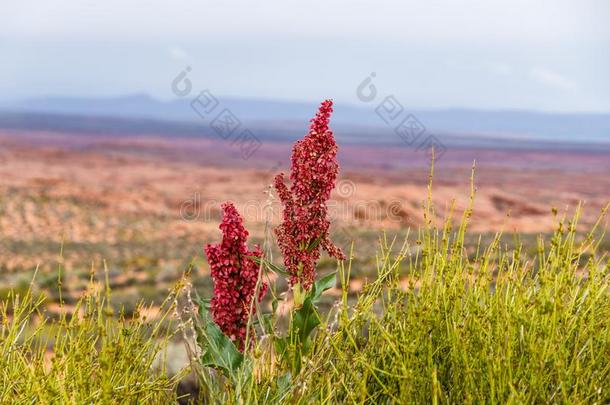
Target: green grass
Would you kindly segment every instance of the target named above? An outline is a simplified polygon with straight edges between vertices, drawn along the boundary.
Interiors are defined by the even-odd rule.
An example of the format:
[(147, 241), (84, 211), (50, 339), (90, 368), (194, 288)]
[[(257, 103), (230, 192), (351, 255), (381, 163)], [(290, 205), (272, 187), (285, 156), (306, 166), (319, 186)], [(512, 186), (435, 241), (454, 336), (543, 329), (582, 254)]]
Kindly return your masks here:
[(558, 219), (558, 228), (549, 240), (539, 237), (533, 254), (529, 254), (517, 238), (508, 245), (499, 233), (486, 245), (467, 246), (467, 225), (472, 209), (467, 210), (456, 229), (450, 216), (440, 228), (435, 226), (434, 207), (429, 203), (424, 214), (427, 225), (401, 242), (381, 236), (376, 260), (377, 277), (350, 303), (347, 287), (353, 263), (339, 264), (338, 273), (342, 293), (336, 304), (321, 321), (311, 347), (298, 371), (283, 362), (273, 343), (285, 332), (277, 328), (257, 342), (253, 353), (246, 355), (240, 368), (229, 374), (203, 367), (198, 369), (207, 399), (215, 403), (435, 403), (610, 403), (610, 260), (599, 248), (605, 239), (604, 214), (588, 234), (577, 233), (578, 212), (572, 220)]
[[(460, 239), (450, 240), (445, 232), (440, 238), (424, 238), (421, 256), (408, 257), (408, 244), (395, 259), (385, 254), (391, 247), (384, 239), (379, 260), (379, 278), (360, 296), (354, 308), (341, 307), (336, 330), (320, 335), (309, 367), (295, 379), (295, 387), (289, 394), (292, 401), (379, 403), (498, 403), (607, 403), (610, 399), (610, 305), (608, 264), (592, 259), (587, 261), (584, 275), (577, 275), (581, 246), (575, 242), (575, 233), (557, 234), (548, 248), (541, 251), (537, 262), (528, 261), (518, 251), (502, 252), (494, 243), (472, 260), (467, 260), (460, 252)], [(403, 274), (410, 276), (411, 284), (406, 291), (398, 285)]]
[(168, 308), (162, 309), (160, 318), (152, 321), (140, 317), (128, 319), (112, 310), (109, 294), (105, 294), (102, 289), (87, 293), (76, 304), (73, 310), (63, 312), (58, 320), (53, 321), (43, 312), (45, 297), (34, 294), (32, 287), (20, 293), (12, 292), (0, 304), (0, 404), (60, 403), (65, 404), (102, 403), (109, 404), (170, 403), (176, 399), (175, 389), (178, 376), (172, 377), (166, 375), (162, 356), (170, 336), (167, 327)]
[[(175, 386), (187, 370), (173, 378), (165, 375), (163, 355), (172, 332), (181, 331), (194, 358), (191, 365), (201, 385), (201, 399), (209, 403), (372, 403), (610, 403), (610, 262), (608, 258), (605, 216), (587, 233), (577, 232), (578, 213), (570, 220), (559, 218), (556, 232), (529, 242), (514, 236), (495, 235), (480, 239), (467, 231), (471, 207), (457, 223), (450, 216), (438, 222), (429, 198), (424, 212), (425, 226), (400, 239), (381, 234), (374, 259), (336, 264), (338, 288), (320, 302), (321, 318), (307, 350), (291, 346), (288, 358), (300, 358), (300, 367), (285, 363), (277, 351), (276, 341), (286, 334), (287, 321), (272, 313), (272, 329), (261, 330), (263, 323), (256, 324), (258, 339), (239, 367), (229, 373), (200, 364), (198, 354), (207, 349), (204, 341), (193, 342), (188, 319), (168, 324), (171, 309), (166, 306), (160, 319), (127, 318), (112, 310), (107, 289), (97, 288), (76, 302), (78, 316), (63, 316), (53, 322), (43, 312), (43, 299), (21, 284), (19, 291), (4, 291), (0, 306), (0, 403), (171, 403), (176, 401)], [(356, 297), (347, 290), (352, 274), (371, 274), (367, 263), (372, 263), (377, 273)], [(209, 287), (200, 295), (209, 297)]]

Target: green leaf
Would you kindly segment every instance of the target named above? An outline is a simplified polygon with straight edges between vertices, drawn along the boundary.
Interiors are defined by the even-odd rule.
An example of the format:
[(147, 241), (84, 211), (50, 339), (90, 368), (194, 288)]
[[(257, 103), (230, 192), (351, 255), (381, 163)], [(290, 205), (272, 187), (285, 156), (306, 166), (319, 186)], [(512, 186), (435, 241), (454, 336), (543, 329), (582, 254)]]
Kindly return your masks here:
[(203, 330), (197, 328), (198, 341), (204, 350), (200, 360), (202, 365), (206, 367), (212, 367), (221, 369), (227, 372), (229, 376), (234, 376), (236, 371), (241, 365), (243, 361), (243, 356), (236, 347), (229, 337), (224, 334), (210, 316), (201, 299), (200, 302), (200, 313), (203, 323)]
[(304, 349), (308, 346), (308, 340), (309, 336), (316, 326), (320, 325), (320, 318), (313, 304), (311, 297), (307, 297), (303, 303), (302, 307), (295, 312), (293, 320), (293, 332), (298, 336), (299, 340), (303, 345)]
[(308, 295), (311, 297), (313, 303), (318, 303), (320, 299), (323, 292), (334, 287), (336, 283), (336, 274), (337, 273), (333, 272), (321, 278), (315, 282), (310, 291)]
[[(211, 300), (209, 299), (199, 299), (199, 304), (200, 312), (204, 309), (207, 311), (209, 311), (211, 307)], [(201, 313), (200, 314), (201, 316)]]
[(323, 238), (323, 235), (320, 235), (319, 237), (312, 241), (306, 249), (308, 253), (311, 253), (321, 242)]
[(266, 261), (266, 262), (270, 269), (276, 273), (286, 277), (290, 275), (289, 274), (287, 270), (283, 267)]
[(288, 276), (289, 274), (285, 269), (284, 267), (277, 265), (257, 256), (245, 256), (249, 259), (250, 259), (256, 263), (260, 266), (261, 264), (266, 267), (270, 270), (283, 276)]
[(246, 256), (246, 258), (251, 260), (253, 261), (260, 266), (262, 262), (263, 263), (264, 263), (264, 259), (260, 258), (262, 257), (254, 256)]

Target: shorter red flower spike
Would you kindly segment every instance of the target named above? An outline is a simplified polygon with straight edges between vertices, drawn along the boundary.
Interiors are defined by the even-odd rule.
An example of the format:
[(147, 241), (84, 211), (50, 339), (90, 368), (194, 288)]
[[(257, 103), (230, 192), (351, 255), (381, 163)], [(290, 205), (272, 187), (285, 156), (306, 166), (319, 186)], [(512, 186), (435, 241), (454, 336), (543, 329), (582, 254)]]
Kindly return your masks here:
[[(262, 257), (262, 252), (257, 245), (253, 251), (249, 250), (246, 243), (249, 233), (244, 227), (242, 218), (232, 203), (228, 202), (222, 205), (224, 214), (223, 219), (219, 227), (223, 234), (222, 242), (218, 244), (207, 244), (205, 250), (211, 270), (211, 275), (214, 282), (214, 295), (211, 301), (211, 312), (214, 320), (225, 335), (235, 342), (241, 352), (244, 348), (252, 297), (257, 283), (259, 272), (259, 265), (247, 256)], [(262, 283), (258, 297), (260, 303), (267, 290), (267, 283)]]

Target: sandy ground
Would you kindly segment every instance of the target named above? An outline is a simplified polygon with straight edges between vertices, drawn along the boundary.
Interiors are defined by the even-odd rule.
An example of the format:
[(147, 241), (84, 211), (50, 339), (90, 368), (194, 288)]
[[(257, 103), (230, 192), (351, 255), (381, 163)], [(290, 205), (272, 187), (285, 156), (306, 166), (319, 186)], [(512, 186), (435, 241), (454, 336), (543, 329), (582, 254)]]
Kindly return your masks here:
[[(0, 277), (33, 270), (38, 264), (49, 273), (59, 260), (68, 268), (101, 266), (102, 260), (108, 260), (115, 285), (127, 287), (141, 284), (157, 285), (161, 281), (175, 279), (177, 263), (218, 238), (219, 206), (224, 201), (233, 200), (245, 217), (247, 225), (254, 237), (261, 239), (265, 220), (277, 223), (282, 209), (268, 188), (276, 172), (287, 170), (291, 144), (267, 143), (250, 159), (243, 160), (233, 146), (220, 140), (200, 139), (171, 139), (155, 137), (120, 138), (100, 135), (80, 137), (49, 133), (19, 133), (6, 131), (0, 134)], [(459, 218), (468, 202), (471, 165), (476, 160), (476, 197), (471, 229), (476, 232), (516, 231), (524, 233), (550, 232), (557, 223), (551, 209), (571, 215), (580, 202), (584, 203), (582, 222), (584, 227), (594, 221), (602, 207), (610, 201), (610, 156), (594, 152), (547, 152), (520, 150), (449, 150), (436, 165), (433, 192), (435, 209), (440, 218), (448, 214), (451, 202), (455, 200), (454, 215)], [(422, 205), (427, 197), (429, 161), (424, 153), (407, 149), (348, 145), (340, 147), (341, 174), (329, 206), (335, 235), (345, 242), (361, 231), (375, 234), (382, 230), (404, 231), (422, 224)], [(154, 268), (147, 279), (136, 275), (137, 269)], [(86, 277), (74, 276), (73, 285), (81, 287)], [(61, 241), (68, 247), (60, 259)]]

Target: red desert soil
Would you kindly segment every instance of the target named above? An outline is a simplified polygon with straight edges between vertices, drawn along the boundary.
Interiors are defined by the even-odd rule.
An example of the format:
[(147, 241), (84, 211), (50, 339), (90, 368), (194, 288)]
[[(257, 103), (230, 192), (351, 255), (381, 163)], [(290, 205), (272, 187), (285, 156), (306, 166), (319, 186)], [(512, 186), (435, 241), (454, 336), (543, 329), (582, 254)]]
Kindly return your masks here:
[[(235, 202), (254, 236), (262, 236), (267, 188), (276, 172), (287, 171), (291, 144), (267, 142), (247, 161), (240, 158), (240, 152), (223, 140), (148, 136), (128, 137), (0, 131), (0, 272), (34, 268), (37, 264), (56, 263), (59, 251), (55, 246), (39, 247), (50, 240), (94, 246), (110, 245), (129, 256), (131, 243), (146, 251), (153, 245), (160, 246), (154, 266), (159, 269), (153, 281), (164, 278), (163, 269), (170, 261), (166, 256), (178, 239), (198, 253), (203, 244), (218, 239), (219, 204), (227, 199)], [(471, 229), (476, 232), (517, 231), (525, 233), (551, 231), (556, 221), (550, 210), (573, 213), (580, 200), (584, 202), (583, 224), (592, 224), (601, 209), (610, 199), (610, 160), (607, 154), (591, 152), (549, 152), (529, 150), (449, 149), (436, 166), (434, 181), (434, 200), (438, 214), (442, 216), (448, 212), (450, 201), (456, 199), (455, 215), (460, 217), (467, 202), (471, 164), (476, 160), (475, 182), (477, 193)], [(382, 229), (401, 230), (421, 223), (421, 206), (427, 195), (429, 160), (424, 153), (407, 148), (343, 145), (339, 152), (342, 167), (339, 184), (329, 205), (334, 229), (378, 231)], [(126, 267), (145, 268), (148, 264), (145, 254), (123, 260)], [(108, 253), (94, 250), (81, 252), (83, 262), (100, 261)], [(138, 284), (142, 279), (115, 275), (114, 282), (118, 285)], [(280, 207), (276, 199), (271, 201), (272, 222), (280, 219)]]

